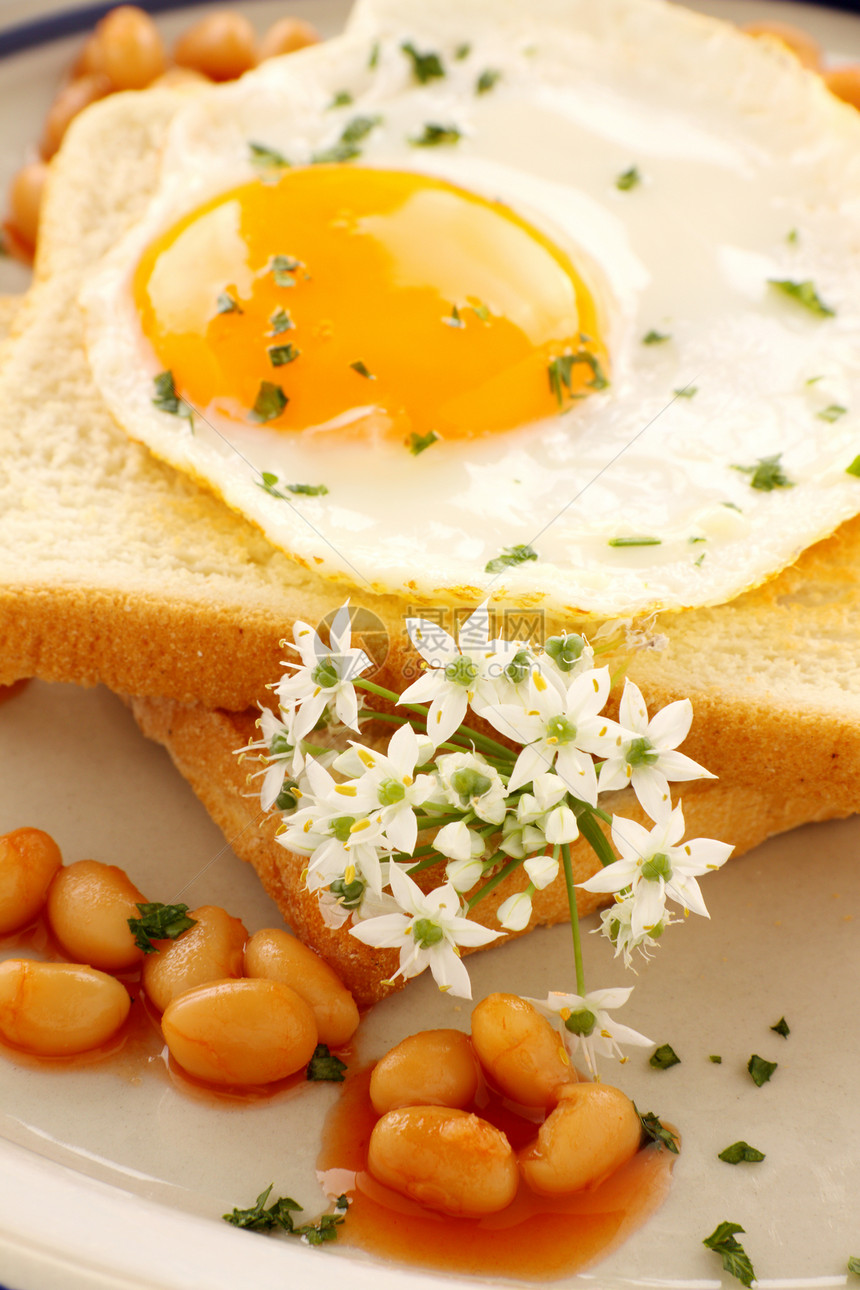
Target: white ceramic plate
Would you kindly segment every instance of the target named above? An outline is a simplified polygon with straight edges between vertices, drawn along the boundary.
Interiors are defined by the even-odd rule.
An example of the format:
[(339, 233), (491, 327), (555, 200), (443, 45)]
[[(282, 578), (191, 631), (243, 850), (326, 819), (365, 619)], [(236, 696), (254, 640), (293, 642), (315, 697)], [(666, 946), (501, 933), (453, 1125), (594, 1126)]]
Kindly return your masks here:
[[(725, 1218), (739, 1223), (762, 1285), (777, 1287), (846, 1286), (846, 1259), (860, 1253), (860, 1104), (858, 1100), (860, 939), (854, 917), (860, 905), (860, 820), (801, 829), (742, 858), (705, 884), (712, 921), (693, 918), (669, 934), (654, 961), (640, 972), (626, 1022), (680, 1053), (681, 1065), (656, 1073), (640, 1053), (624, 1068), (622, 1084), (642, 1108), (653, 1109), (681, 1127), (685, 1141), (669, 1199), (651, 1222), (593, 1272), (567, 1281), (612, 1290), (635, 1286), (710, 1287), (733, 1283), (701, 1241)], [(335, 1091), (319, 1086), (272, 1101), (224, 1108), (177, 1091), (154, 1047), (144, 1057), (59, 1071), (0, 1059), (0, 1284), (13, 1290), (281, 1290), (285, 1284), (347, 1290), (475, 1285), (387, 1266), (336, 1245), (322, 1250), (233, 1230), (218, 1220), (223, 1211), (249, 1203), (270, 1181), (315, 1212), (324, 1204), (313, 1173), (319, 1129)], [(0, 708), (0, 832), (31, 823), (55, 835), (67, 861), (90, 857), (122, 865), (152, 900), (223, 903), (253, 930), (278, 919), (251, 872), (236, 859), (160, 749), (144, 741), (121, 702), (106, 692), (33, 684)], [(72, 37), (17, 54), (0, 63), (0, 183), (14, 173), (39, 131), (42, 113), (79, 40)], [(569, 932), (562, 927), (475, 957), (470, 963), (476, 999), (494, 988), (541, 995), (570, 979)], [(362, 1026), (358, 1058), (369, 1060), (418, 1026), (467, 1025), (468, 1006), (443, 996), (424, 977), (371, 1013)], [(702, 6), (731, 18), (767, 13), (807, 25), (836, 53), (860, 58), (860, 22), (802, 5), (718, 1)], [(630, 984), (602, 939), (587, 942), (589, 981)], [(346, 11), (342, 0), (300, 0), (289, 9), (333, 31)], [(733, 1167), (716, 1160), (720, 1149), (742, 1137), (767, 1153), (763, 1164)], [(68, 6), (0, 0), (0, 27)], [(752, 1052), (780, 1063), (771, 1083), (757, 1089), (745, 1070)], [(16, 265), (2, 264), (0, 290), (17, 290), (26, 280)], [(263, 27), (282, 7), (263, 0), (246, 7)], [(170, 34), (189, 22), (189, 10), (162, 18)], [(792, 1030), (786, 1040), (769, 1029), (784, 1014)]]

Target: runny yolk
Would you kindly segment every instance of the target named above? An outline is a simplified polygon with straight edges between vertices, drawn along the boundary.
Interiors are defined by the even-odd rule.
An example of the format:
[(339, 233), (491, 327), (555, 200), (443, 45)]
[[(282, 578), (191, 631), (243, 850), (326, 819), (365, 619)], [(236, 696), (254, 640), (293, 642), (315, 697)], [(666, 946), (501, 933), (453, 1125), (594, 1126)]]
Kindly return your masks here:
[(427, 175), (342, 165), (320, 165), (285, 172), (276, 183), (252, 182), (223, 194), (182, 219), (148, 248), (135, 271), (134, 293), (143, 328), (163, 369), (171, 371), (177, 392), (201, 412), (297, 431), (317, 430), (361, 435), (466, 437), (511, 429), (565, 410), (574, 398), (602, 385), (605, 360), (593, 299), (567, 255), (509, 208)]

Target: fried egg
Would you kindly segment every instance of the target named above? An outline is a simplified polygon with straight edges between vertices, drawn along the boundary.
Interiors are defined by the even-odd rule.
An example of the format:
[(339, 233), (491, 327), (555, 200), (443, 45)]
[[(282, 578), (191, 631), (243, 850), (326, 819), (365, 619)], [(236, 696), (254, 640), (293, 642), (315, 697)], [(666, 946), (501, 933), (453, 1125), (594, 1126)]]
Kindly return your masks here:
[(178, 99), (149, 211), (112, 251), (84, 292), (90, 362), (107, 405), (132, 437), (215, 491), (304, 567), (420, 605), (483, 598), (603, 618), (723, 602), (772, 575), (860, 507), (860, 119), (787, 54), (712, 20), (655, 0), (545, 0), (538, 14), (528, 0), (360, 0), (342, 37), (260, 67), (236, 83)]

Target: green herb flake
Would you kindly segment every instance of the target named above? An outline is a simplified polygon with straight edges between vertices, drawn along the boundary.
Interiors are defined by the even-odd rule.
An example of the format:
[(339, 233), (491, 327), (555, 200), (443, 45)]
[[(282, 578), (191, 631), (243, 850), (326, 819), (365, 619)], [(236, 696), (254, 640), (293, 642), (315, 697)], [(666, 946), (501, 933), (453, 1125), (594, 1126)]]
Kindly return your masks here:
[(860, 1277), (860, 1257), (850, 1256), (846, 1266), (848, 1272)]
[(191, 420), (192, 412), (191, 406), (178, 396), (176, 392), (173, 375), (170, 370), (165, 370), (154, 378), (154, 395), (151, 401), (156, 408), (172, 415)]
[(744, 1141), (739, 1140), (728, 1147), (718, 1154), (718, 1159), (733, 1165), (741, 1163), (756, 1163), (765, 1160), (765, 1154)]
[(677, 1055), (671, 1045), (667, 1044), (663, 1044), (658, 1047), (649, 1059), (649, 1063), (654, 1069), (663, 1070), (667, 1069), (676, 1064), (680, 1064), (681, 1059)]
[(758, 459), (757, 463), (751, 466), (735, 465), (732, 468), (749, 475), (751, 487), (760, 491), (772, 491), (777, 488), (784, 488), (793, 487), (794, 483), (784, 473), (780, 465), (781, 453)]
[(760, 1087), (770, 1080), (779, 1063), (768, 1061), (755, 1054), (750, 1057), (747, 1067), (750, 1075), (757, 1087)]
[(273, 1183), (258, 1196), (254, 1206), (244, 1209), (235, 1209), (230, 1213), (222, 1216), (227, 1223), (243, 1229), (258, 1232), (279, 1230), (303, 1239), (307, 1244), (316, 1245), (336, 1239), (338, 1226), (344, 1222), (348, 1208), (348, 1198), (344, 1195), (339, 1196), (332, 1211), (322, 1215), (316, 1221), (298, 1226), (294, 1224), (292, 1214), (302, 1212), (302, 1207), (295, 1201), (288, 1197), (279, 1198), (266, 1209), (266, 1203), (272, 1190)]
[(437, 123), (426, 123), (422, 135), (409, 137), (409, 143), (414, 147), (431, 147), (452, 145), (457, 143), (461, 137), (461, 132), (455, 125), (444, 125)]
[(375, 380), (376, 378), (368, 369), (363, 361), (359, 360), (351, 363), (349, 366), (361, 376), (369, 380)]
[(662, 544), (662, 540), (657, 537), (645, 535), (629, 535), (627, 536), (619, 536), (608, 539), (608, 545), (611, 547), (634, 547), (653, 546)]
[(850, 464), (846, 469), (847, 474), (860, 478), (860, 455), (858, 455)]
[(341, 134), (341, 141), (348, 144), (355, 144), (365, 139), (383, 119), (377, 115), (373, 116), (359, 115), (348, 122)]
[(584, 363), (591, 369), (592, 379), (587, 382), (588, 387), (597, 390), (606, 389), (609, 383), (596, 355), (585, 349), (581, 349), (573, 353), (569, 353), (550, 360), (548, 367), (549, 386), (556, 398), (559, 408), (563, 409), (565, 389), (571, 398), (575, 397), (572, 390), (572, 372), (575, 365)]
[(219, 294), (217, 298), (216, 305), (217, 313), (221, 314), (232, 313), (242, 314), (244, 312), (236, 300), (228, 292), (224, 291)]
[(266, 349), (271, 363), (273, 367), (279, 367), (290, 363), (296, 360), (300, 356), (300, 351), (290, 343), (282, 345), (270, 346)]
[(446, 74), (444, 66), (438, 53), (432, 52), (420, 53), (411, 42), (403, 42), (400, 49), (408, 56), (412, 63), (413, 74), (418, 83), (425, 84), (434, 79), (444, 78)]
[(793, 228), (788, 231), (785, 239), (787, 243), (793, 245), (797, 243), (799, 239), (798, 229)]
[(790, 1033), (790, 1028), (784, 1016), (770, 1028), (770, 1029), (784, 1038), (787, 1038)]
[(508, 568), (515, 567), (527, 562), (538, 560), (538, 554), (530, 545), (520, 544), (503, 550), (502, 554), (488, 562), (485, 567), (485, 572), (494, 574), (502, 572)]
[(353, 96), (348, 90), (341, 90), (335, 94), (329, 106), (330, 110), (353, 104)]
[(789, 279), (780, 280), (770, 278), (768, 283), (817, 316), (826, 317), (835, 316), (835, 311), (821, 300), (811, 280), (797, 281)]
[(847, 413), (848, 409), (842, 405), (832, 404), (817, 413), (817, 418), (831, 424)]
[(461, 329), (465, 327), (465, 323), (456, 305), (452, 306), (451, 316), (443, 317), (442, 322), (449, 326)]
[(196, 924), (197, 920), (187, 916), (188, 906), (184, 904), (167, 904), (154, 902), (136, 904), (140, 917), (127, 919), (129, 928), (133, 934), (135, 943), (145, 954), (157, 953), (159, 947), (153, 944), (153, 940), (174, 940)]
[(476, 82), (475, 87), (475, 91), (476, 95), (482, 95), (492, 90), (501, 78), (501, 72), (496, 69), (488, 68), (481, 73)]
[(283, 332), (294, 328), (294, 324), (290, 315), (287, 311), (280, 307), (271, 314), (269, 321), (272, 328), (271, 334), (276, 335), (282, 334)]
[(615, 183), (616, 188), (621, 191), (630, 191), (642, 182), (642, 177), (637, 167), (634, 165), (617, 176)]
[(268, 171), (291, 168), (291, 162), (278, 150), (258, 142), (249, 141), (249, 148), (252, 162), (259, 170)]
[(313, 154), (311, 160), (312, 164), (343, 164), (361, 155), (361, 149), (355, 144), (339, 140), (328, 148)]
[[(297, 484), (285, 483), (281, 486), (294, 495), (321, 496), (328, 494), (328, 487), (323, 484), (313, 485), (301, 483)], [(270, 472), (263, 471), (261, 475), (261, 479), (257, 482), (259, 487), (273, 496), (282, 500), (289, 500), (284, 492), (278, 488), (280, 481), (278, 476)]]
[(326, 1044), (318, 1044), (314, 1051), (307, 1068), (306, 1077), (308, 1081), (319, 1081), (344, 1082), (347, 1064), (332, 1054)]
[(438, 441), (440, 437), (436, 431), (431, 429), (427, 434), (422, 436), (415, 432), (410, 433), (409, 446), (410, 453), (415, 456), (419, 455), (433, 444)]
[(704, 1245), (721, 1256), (723, 1269), (740, 1281), (742, 1285), (749, 1288), (755, 1278), (753, 1266), (742, 1246), (736, 1239), (736, 1234), (746, 1231), (743, 1227), (735, 1223), (725, 1221), (720, 1223), (711, 1235), (703, 1240)]
[(457, 61), (462, 61), (468, 57), (471, 51), (471, 43), (465, 42), (457, 46), (454, 52), (454, 59)]
[(372, 70), (376, 68), (379, 62), (380, 48), (380, 42), (376, 41), (371, 48), (368, 59), (368, 68)]
[(806, 379), (805, 384), (809, 386), (813, 385), (824, 379), (823, 374), (819, 374)]
[(292, 256), (280, 254), (272, 257), (269, 264), (269, 270), (273, 275), (276, 285), (284, 287), (294, 287), (296, 280), (294, 274), (301, 267), (301, 261)]
[(488, 322), (490, 317), (490, 309), (484, 304), (479, 302), (470, 306), (481, 322)]
[(280, 385), (266, 381), (262, 381), (254, 404), (248, 419), (256, 423), (266, 423), (278, 417), (287, 405), (288, 399)]
[(642, 344), (647, 345), (654, 345), (666, 343), (672, 339), (671, 334), (666, 333), (662, 333), (654, 329), (650, 329), (642, 338)]
[(698, 392), (698, 387), (689, 385), (672, 390), (676, 398), (692, 399)]
[(714, 1064), (722, 1064), (722, 1059), (721, 1055), (713, 1054), (709, 1056), (709, 1061)]
[(649, 1140), (657, 1143), (659, 1147), (663, 1147), (675, 1154), (679, 1154), (678, 1135), (664, 1125), (654, 1113), (641, 1113), (635, 1108), (642, 1127), (643, 1140)]

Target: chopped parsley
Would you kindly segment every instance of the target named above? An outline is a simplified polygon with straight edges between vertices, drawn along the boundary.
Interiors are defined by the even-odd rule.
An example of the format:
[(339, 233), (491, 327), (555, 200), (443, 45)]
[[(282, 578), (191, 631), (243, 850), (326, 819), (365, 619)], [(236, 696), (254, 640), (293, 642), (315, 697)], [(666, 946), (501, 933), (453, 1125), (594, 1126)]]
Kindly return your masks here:
[(341, 134), (341, 140), (346, 143), (358, 143), (365, 139), (382, 120), (380, 116), (370, 116), (358, 115), (348, 122)]
[(689, 399), (693, 398), (698, 393), (698, 387), (689, 385), (672, 390), (675, 397)]
[(248, 419), (257, 423), (265, 423), (278, 417), (287, 405), (288, 399), (280, 385), (266, 381), (262, 381), (254, 404)]
[(709, 1062), (716, 1064), (722, 1064), (722, 1056), (715, 1054), (709, 1056)]
[[(294, 495), (318, 496), (326, 495), (329, 491), (326, 485), (322, 484), (317, 485), (285, 483), (281, 486)], [(280, 482), (279, 477), (273, 473), (264, 471), (257, 485), (271, 495), (282, 500), (289, 500), (284, 492), (277, 487)]]
[(461, 132), (455, 125), (444, 125), (437, 123), (426, 123), (422, 135), (409, 137), (409, 143), (414, 147), (431, 147), (455, 144), (461, 139)]
[(458, 308), (455, 303), (452, 307), (451, 315), (442, 319), (443, 323), (449, 326), (457, 328), (465, 328), (465, 323), (461, 316)]
[(642, 181), (641, 175), (637, 167), (633, 165), (625, 171), (618, 175), (615, 181), (616, 188), (621, 191), (628, 191), (639, 185)]
[(818, 418), (829, 423), (834, 422), (847, 413), (848, 409), (842, 405), (832, 404), (815, 414)]
[(348, 1198), (344, 1195), (339, 1196), (332, 1212), (324, 1213), (315, 1222), (295, 1226), (292, 1213), (302, 1212), (302, 1207), (290, 1197), (279, 1198), (266, 1209), (266, 1203), (272, 1190), (273, 1183), (258, 1196), (254, 1205), (246, 1209), (235, 1208), (231, 1213), (222, 1216), (226, 1222), (243, 1229), (258, 1232), (280, 1230), (303, 1239), (308, 1244), (317, 1245), (336, 1239), (338, 1226), (344, 1222), (348, 1208)]
[(409, 449), (412, 454), (416, 456), (422, 453), (434, 443), (438, 441), (440, 437), (436, 431), (431, 429), (427, 434), (422, 436), (415, 432), (411, 432), (409, 442)]
[(642, 344), (647, 345), (653, 345), (665, 343), (671, 340), (671, 335), (667, 333), (662, 333), (654, 329), (650, 329), (642, 338)]
[(656, 1142), (660, 1146), (664, 1147), (674, 1154), (678, 1154), (678, 1136), (670, 1129), (666, 1128), (655, 1114), (650, 1112), (643, 1114), (636, 1109), (642, 1128), (643, 1138)]
[(403, 42), (400, 49), (411, 59), (414, 78), (420, 83), (425, 84), (433, 79), (444, 78), (446, 74), (444, 66), (438, 53), (432, 52), (420, 53), (411, 42)]
[(294, 324), (288, 312), (279, 306), (271, 315), (269, 321), (272, 327), (272, 334), (277, 335), (293, 328)]
[(256, 167), (264, 172), (291, 167), (291, 162), (279, 151), (269, 146), (249, 140), (249, 147), (252, 162)]
[(170, 370), (166, 370), (154, 377), (154, 395), (151, 401), (156, 408), (172, 415), (191, 420), (192, 412), (190, 405), (178, 396), (176, 392), (173, 375)]
[(776, 1023), (770, 1027), (770, 1029), (784, 1038), (787, 1038), (790, 1033), (790, 1028), (784, 1016)]
[(793, 299), (799, 304), (814, 314), (824, 317), (830, 317), (835, 316), (835, 311), (823, 302), (811, 280), (797, 281), (789, 279), (780, 280), (770, 278), (768, 283)]
[(272, 366), (277, 367), (285, 365), (294, 361), (299, 357), (300, 351), (290, 343), (282, 345), (269, 346), (267, 350)]
[(482, 95), (493, 89), (501, 77), (501, 72), (496, 69), (488, 68), (483, 71), (478, 78), (475, 85), (475, 94)]
[(273, 275), (276, 285), (284, 287), (294, 287), (296, 280), (294, 274), (297, 269), (301, 267), (301, 261), (292, 256), (280, 254), (272, 257), (269, 268)]
[(747, 1067), (750, 1075), (757, 1087), (760, 1087), (770, 1080), (779, 1063), (768, 1061), (755, 1054), (750, 1057)]
[(766, 1157), (763, 1153), (741, 1139), (728, 1147), (718, 1154), (718, 1158), (723, 1161), (735, 1165), (742, 1163), (755, 1163), (763, 1161)]
[(670, 1044), (663, 1044), (658, 1047), (649, 1059), (649, 1064), (654, 1068), (660, 1070), (665, 1070), (676, 1064), (680, 1064), (680, 1059)]
[(724, 1220), (703, 1243), (708, 1248), (719, 1254), (722, 1260), (723, 1269), (740, 1281), (746, 1287), (750, 1287), (755, 1277), (753, 1266), (742, 1246), (736, 1239), (736, 1233), (743, 1233), (745, 1229), (738, 1224)]
[(348, 1065), (332, 1054), (326, 1044), (318, 1044), (314, 1051), (307, 1068), (306, 1077), (308, 1081), (320, 1081), (343, 1082)]
[(454, 55), (454, 60), (461, 61), (468, 57), (471, 51), (471, 45), (467, 42), (459, 45), (455, 50)]
[(485, 573), (499, 573), (510, 567), (515, 567), (527, 562), (538, 560), (538, 553), (528, 544), (520, 544), (509, 548), (505, 548), (501, 554), (488, 562), (485, 567)]
[(330, 109), (334, 109), (352, 104), (353, 100), (353, 96), (348, 90), (341, 90), (335, 94), (329, 106)]
[(141, 917), (127, 919), (129, 928), (133, 934), (135, 943), (145, 954), (158, 953), (158, 946), (153, 944), (153, 940), (174, 940), (187, 930), (196, 925), (197, 920), (187, 916), (188, 906), (184, 904), (135, 903)]
[(372, 70), (376, 68), (378, 64), (380, 51), (380, 45), (378, 41), (372, 45), (368, 59), (368, 68)]
[(339, 164), (347, 162), (361, 155), (361, 149), (355, 144), (339, 140), (329, 147), (313, 154), (311, 160), (313, 164)]
[(612, 547), (635, 547), (660, 545), (663, 541), (657, 537), (645, 535), (629, 535), (615, 537), (608, 539), (608, 545)]
[(369, 380), (375, 380), (376, 378), (368, 369), (363, 361), (359, 360), (351, 363), (349, 366), (361, 376)]
[(360, 155), (361, 150), (358, 146), (381, 121), (382, 117), (360, 115), (353, 118), (344, 128), (338, 141), (328, 148), (314, 155), (312, 159), (314, 164), (346, 162)]
[(798, 230), (795, 228), (791, 228), (786, 235), (786, 241), (790, 244), (797, 244), (799, 237)]
[(856, 477), (860, 478), (860, 455), (858, 455), (846, 469), (846, 473)]
[(847, 1271), (857, 1276), (860, 1276), (860, 1257), (850, 1256), (847, 1262)]
[(218, 314), (233, 313), (241, 314), (244, 312), (238, 303), (228, 292), (224, 291), (219, 294), (217, 298), (216, 306)]
[(772, 491), (777, 488), (784, 488), (793, 487), (794, 483), (784, 473), (780, 465), (781, 453), (758, 459), (757, 464), (750, 466), (736, 465), (732, 468), (744, 473), (750, 475), (750, 484), (752, 488), (762, 491)]
[(548, 365), (548, 372), (550, 388), (557, 400), (559, 407), (563, 408), (565, 388), (571, 398), (575, 397), (572, 390), (572, 371), (575, 364), (583, 363), (590, 367), (592, 374), (592, 379), (586, 383), (591, 389), (602, 390), (609, 384), (597, 356), (585, 349), (581, 349), (574, 353), (565, 354), (551, 360)]

